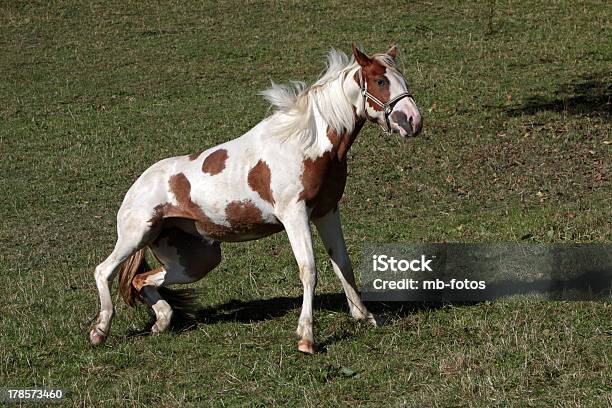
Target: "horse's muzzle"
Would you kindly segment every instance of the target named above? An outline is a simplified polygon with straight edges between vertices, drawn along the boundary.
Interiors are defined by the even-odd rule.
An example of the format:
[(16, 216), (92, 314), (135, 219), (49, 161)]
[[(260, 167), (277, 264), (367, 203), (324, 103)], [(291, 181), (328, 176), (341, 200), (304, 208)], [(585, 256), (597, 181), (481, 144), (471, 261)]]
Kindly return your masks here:
[(391, 122), (391, 127), (394, 132), (399, 133), (405, 138), (417, 136), (420, 132), (422, 127), (420, 117), (415, 121), (413, 116), (408, 117), (404, 112), (400, 111), (395, 111), (390, 114)]

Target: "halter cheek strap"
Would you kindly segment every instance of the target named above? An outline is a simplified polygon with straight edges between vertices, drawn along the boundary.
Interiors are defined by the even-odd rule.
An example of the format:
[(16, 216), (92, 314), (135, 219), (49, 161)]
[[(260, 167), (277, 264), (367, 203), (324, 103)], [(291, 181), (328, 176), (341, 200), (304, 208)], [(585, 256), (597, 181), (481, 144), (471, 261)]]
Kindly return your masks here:
[(402, 99), (408, 97), (412, 97), (412, 93), (406, 92), (402, 93), (396, 96), (385, 103), (382, 102), (377, 98), (367, 91), (367, 81), (364, 80), (363, 75), (361, 67), (359, 71), (360, 83), (360, 89), (363, 100), (364, 112), (367, 116), (367, 111), (366, 102), (368, 99), (370, 100), (383, 109), (385, 120), (386, 128), (379, 123), (379, 125), (385, 133), (391, 133), (391, 128), (390, 124), (389, 117), (395, 105)]

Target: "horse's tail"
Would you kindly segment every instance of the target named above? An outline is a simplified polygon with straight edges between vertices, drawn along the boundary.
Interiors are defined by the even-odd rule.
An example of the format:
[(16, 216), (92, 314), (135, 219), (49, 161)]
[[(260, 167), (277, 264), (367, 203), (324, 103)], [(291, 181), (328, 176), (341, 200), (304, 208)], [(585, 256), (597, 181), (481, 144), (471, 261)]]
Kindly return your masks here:
[(119, 292), (126, 304), (132, 307), (135, 305), (140, 296), (138, 292), (132, 284), (132, 280), (136, 275), (147, 271), (151, 269), (148, 264), (145, 258), (147, 247), (145, 247), (132, 254), (123, 264), (119, 272)]

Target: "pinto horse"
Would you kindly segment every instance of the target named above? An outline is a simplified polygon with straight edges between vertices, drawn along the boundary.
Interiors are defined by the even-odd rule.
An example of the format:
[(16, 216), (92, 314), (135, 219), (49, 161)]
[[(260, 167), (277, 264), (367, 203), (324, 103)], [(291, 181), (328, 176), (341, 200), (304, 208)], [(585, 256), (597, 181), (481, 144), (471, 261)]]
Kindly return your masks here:
[[(376, 320), (360, 300), (342, 232), (338, 203), (343, 193), (347, 175), (347, 152), (366, 121), (378, 123), (385, 131), (399, 133), (405, 137), (417, 135), (421, 129), (421, 116), (405, 78), (395, 64), (397, 48), (369, 57), (353, 45), (353, 59), (334, 49), (329, 53), (326, 72), (310, 88), (300, 81), (287, 85), (275, 85), (261, 93), (276, 108), (274, 112), (242, 136), (197, 154), (169, 158), (156, 163), (146, 170), (129, 189), (117, 214), (117, 240), (113, 251), (94, 271), (101, 307), (97, 320), (90, 332), (90, 343), (101, 344), (108, 335), (113, 315), (113, 308), (109, 286), (120, 266), (120, 294), (130, 306), (138, 299), (151, 306), (156, 316), (153, 333), (163, 332), (169, 325), (178, 291), (171, 292), (164, 286), (198, 281), (219, 264), (221, 257), (221, 243), (259, 239), (285, 229), (297, 263), (303, 287), (303, 302), (297, 329), (299, 351), (310, 354), (315, 351), (312, 304), (317, 279), (310, 223), (315, 225), (344, 289), (352, 317), (376, 324)], [(151, 271), (144, 268), (144, 252), (147, 247), (163, 265)]]

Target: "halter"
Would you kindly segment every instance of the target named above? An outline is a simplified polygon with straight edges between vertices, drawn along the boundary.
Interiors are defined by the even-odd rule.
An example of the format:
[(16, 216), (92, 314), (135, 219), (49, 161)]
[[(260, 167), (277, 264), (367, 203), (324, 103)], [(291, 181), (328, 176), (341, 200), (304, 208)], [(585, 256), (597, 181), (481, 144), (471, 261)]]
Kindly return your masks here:
[(384, 133), (391, 134), (391, 128), (389, 120), (389, 116), (391, 113), (395, 105), (402, 99), (408, 97), (412, 97), (412, 93), (406, 92), (402, 93), (396, 96), (385, 103), (382, 102), (370, 93), (368, 92), (367, 87), (367, 81), (364, 81), (362, 69), (361, 67), (359, 71), (360, 81), (360, 88), (361, 94), (364, 98), (364, 112), (367, 116), (366, 101), (369, 99), (383, 109), (385, 118), (386, 128), (379, 123), (378, 123)]

